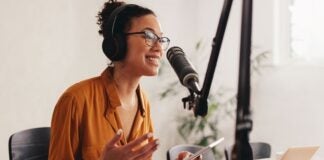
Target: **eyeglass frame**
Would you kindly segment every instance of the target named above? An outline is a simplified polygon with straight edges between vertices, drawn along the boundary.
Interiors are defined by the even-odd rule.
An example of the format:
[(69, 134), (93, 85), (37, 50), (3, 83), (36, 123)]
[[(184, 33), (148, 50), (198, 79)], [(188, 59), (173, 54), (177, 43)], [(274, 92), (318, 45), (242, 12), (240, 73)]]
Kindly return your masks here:
[[(144, 37), (146, 44), (147, 45), (151, 47), (153, 47), (158, 41), (161, 45), (163, 50), (165, 50), (169, 47), (170, 39), (167, 37), (160, 37), (153, 32), (154, 31), (146, 30), (145, 28), (145, 30), (138, 32), (131, 32), (125, 33), (126, 36), (139, 34), (143, 34), (144, 35), (143, 39)], [(155, 37), (155, 39), (153, 39), (148, 36), (147, 37), (147, 32), (152, 33)], [(163, 47), (163, 43), (166, 43), (167, 44), (164, 49)], [(152, 41), (152, 44), (151, 44), (147, 41)], [(167, 41), (162, 41), (160, 40), (164, 39)]]

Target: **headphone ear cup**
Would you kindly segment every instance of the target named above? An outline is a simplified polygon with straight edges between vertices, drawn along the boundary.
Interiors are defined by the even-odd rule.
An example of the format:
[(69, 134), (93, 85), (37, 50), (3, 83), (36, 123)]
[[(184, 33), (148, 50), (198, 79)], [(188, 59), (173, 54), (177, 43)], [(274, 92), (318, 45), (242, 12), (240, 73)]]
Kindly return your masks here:
[(102, 44), (102, 48), (105, 55), (112, 61), (118, 61), (124, 59), (126, 55), (127, 47), (126, 40), (125, 36), (117, 35), (115, 35), (113, 39), (105, 38), (104, 39)]
[[(116, 33), (115, 25), (118, 24), (118, 20), (119, 13), (129, 7), (138, 7), (137, 5), (131, 4), (127, 4), (119, 7), (112, 12), (108, 19), (108, 24), (107, 28), (108, 34), (104, 35), (104, 39), (102, 44), (102, 48), (105, 55), (112, 61), (119, 61), (126, 57), (127, 47), (126, 35), (123, 33)], [(121, 32), (123, 31), (118, 31)]]
[(121, 60), (125, 58), (127, 50), (127, 44), (125, 35), (116, 35), (114, 41), (115, 39), (116, 54), (117, 52), (116, 59), (117, 60)]
[(108, 57), (111, 61), (115, 60), (112, 58), (116, 57), (114, 56), (115, 54), (115, 49), (116, 51), (114, 44), (113, 46), (114, 41), (113, 43), (112, 39), (106, 38), (105, 37), (102, 43), (102, 47), (103, 51), (107, 58)]

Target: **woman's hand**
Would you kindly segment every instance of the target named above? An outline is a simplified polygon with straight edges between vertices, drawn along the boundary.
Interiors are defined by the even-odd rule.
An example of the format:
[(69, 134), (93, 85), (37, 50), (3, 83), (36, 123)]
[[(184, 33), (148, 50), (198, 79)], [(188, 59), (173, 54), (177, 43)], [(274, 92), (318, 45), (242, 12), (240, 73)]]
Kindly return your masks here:
[(129, 143), (123, 146), (121, 146), (117, 144), (120, 140), (122, 136), (122, 130), (118, 130), (116, 135), (113, 137), (111, 141), (107, 143), (103, 150), (101, 154), (100, 160), (145, 160), (149, 159), (152, 155), (154, 151), (156, 151), (159, 141), (156, 139), (152, 141), (150, 141), (146, 144), (144, 145), (140, 145), (144, 142), (153, 137), (152, 133), (148, 133)]
[[(189, 157), (194, 154), (191, 153), (186, 151), (185, 151), (183, 151), (179, 153), (177, 159), (175, 160), (184, 160), (184, 159)], [(194, 159), (195, 160), (202, 160), (202, 155), (200, 155), (200, 156)]]

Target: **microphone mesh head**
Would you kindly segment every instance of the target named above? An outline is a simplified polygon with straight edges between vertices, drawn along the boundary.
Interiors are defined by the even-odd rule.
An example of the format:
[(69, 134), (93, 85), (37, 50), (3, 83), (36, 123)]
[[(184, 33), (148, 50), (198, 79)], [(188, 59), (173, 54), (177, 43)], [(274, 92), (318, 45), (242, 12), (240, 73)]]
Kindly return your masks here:
[(166, 55), (168, 60), (169, 60), (169, 61), (171, 64), (173, 60), (175, 56), (175, 55), (180, 54), (185, 55), (184, 51), (179, 47), (175, 46), (173, 47), (172, 47), (168, 50)]
[(192, 81), (198, 82), (198, 75), (194, 69), (193, 65), (192, 65), (186, 57), (186, 55), (182, 49), (179, 47), (175, 46), (173, 47), (172, 47), (168, 50), (166, 55), (168, 60), (175, 71), (180, 81), (184, 86), (188, 86), (188, 84), (191, 80)]

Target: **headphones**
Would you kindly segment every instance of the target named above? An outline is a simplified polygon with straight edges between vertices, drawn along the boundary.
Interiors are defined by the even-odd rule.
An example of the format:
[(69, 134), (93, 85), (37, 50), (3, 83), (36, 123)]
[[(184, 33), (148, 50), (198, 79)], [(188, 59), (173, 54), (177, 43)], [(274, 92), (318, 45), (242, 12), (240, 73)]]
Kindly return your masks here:
[(126, 37), (124, 33), (115, 33), (115, 28), (117, 23), (118, 25), (118, 17), (121, 12), (128, 8), (137, 5), (131, 4), (126, 4), (117, 8), (112, 12), (110, 16), (109, 15), (107, 30), (108, 28), (108, 33), (104, 38), (102, 45), (102, 48), (105, 55), (112, 61), (116, 61), (121, 60), (126, 56), (127, 46)]

